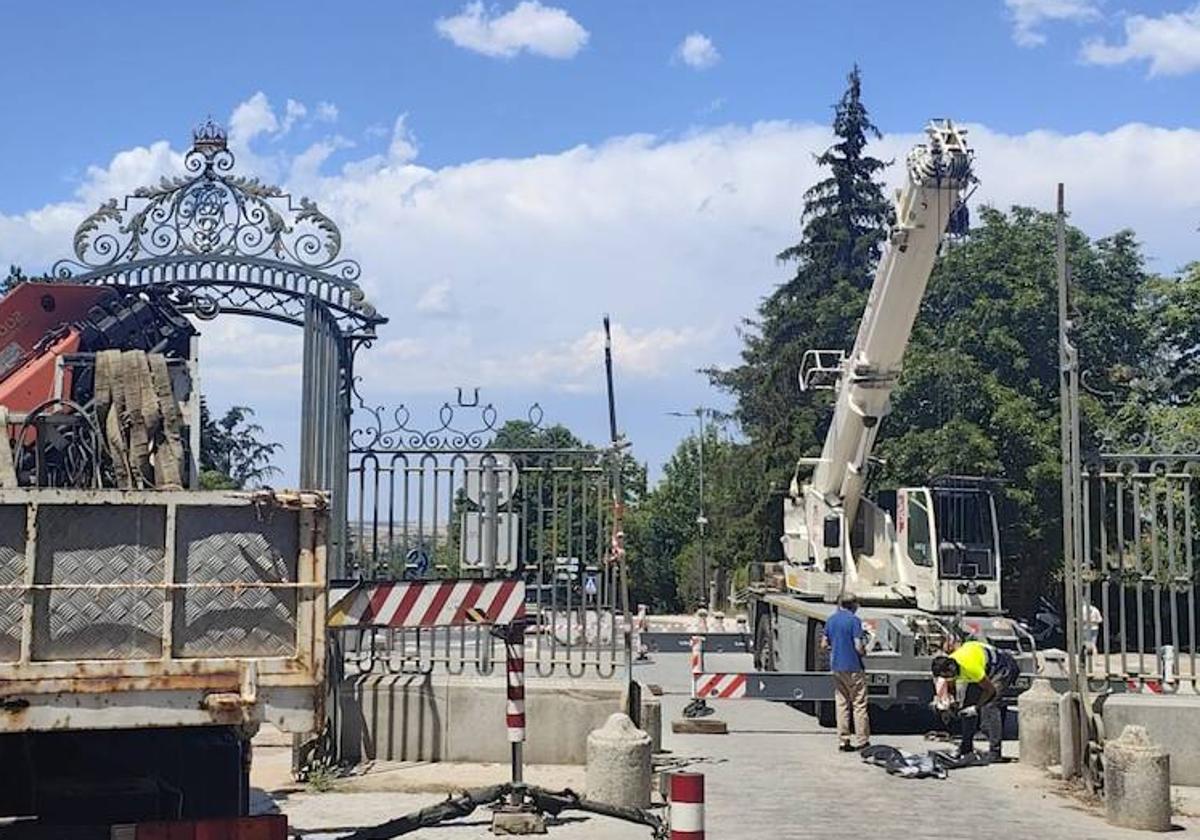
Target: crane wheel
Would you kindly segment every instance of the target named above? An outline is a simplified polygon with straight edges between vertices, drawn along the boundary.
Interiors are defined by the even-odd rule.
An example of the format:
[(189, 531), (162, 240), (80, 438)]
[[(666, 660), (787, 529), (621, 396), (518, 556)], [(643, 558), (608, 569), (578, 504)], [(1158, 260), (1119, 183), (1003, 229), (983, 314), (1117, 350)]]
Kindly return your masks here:
[(757, 620), (755, 635), (754, 656), (754, 665), (757, 670), (768, 671), (777, 671), (777, 658), (775, 648), (774, 628), (771, 615), (768, 611)]

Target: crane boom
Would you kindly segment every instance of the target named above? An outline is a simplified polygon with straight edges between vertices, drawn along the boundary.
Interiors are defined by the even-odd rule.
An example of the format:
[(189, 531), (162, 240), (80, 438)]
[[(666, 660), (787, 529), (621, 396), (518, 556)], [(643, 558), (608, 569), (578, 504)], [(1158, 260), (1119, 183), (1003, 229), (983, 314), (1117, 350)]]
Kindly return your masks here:
[[(868, 467), (882, 420), (885, 416), (944, 232), (964, 229), (963, 192), (973, 180), (973, 156), (962, 130), (946, 119), (927, 125), (928, 142), (915, 146), (906, 159), (906, 181), (896, 195), (895, 214), (850, 354), (812, 350), (805, 355), (800, 374), (801, 388), (836, 387), (834, 410), (819, 458), (801, 458), (783, 512), (783, 540), (787, 589), (803, 597), (835, 599), (848, 590), (877, 603), (906, 603), (937, 611), (961, 604), (972, 610), (998, 609), (999, 546), (991, 494), (978, 487), (915, 487), (884, 491), (875, 499), (864, 498)], [(812, 466), (811, 476), (801, 471)]]
[(840, 507), (846, 521), (853, 522), (864, 485), (868, 460), (872, 452), (881, 419), (889, 410), (889, 399), (900, 372), (901, 364), (943, 233), (972, 175), (972, 154), (964, 138), (965, 131), (947, 120), (931, 122), (927, 129), (928, 143), (916, 146), (907, 158), (907, 184), (898, 192), (893, 226), (878, 266), (852, 351), (843, 363), (833, 417), (810, 485), (830, 505)]

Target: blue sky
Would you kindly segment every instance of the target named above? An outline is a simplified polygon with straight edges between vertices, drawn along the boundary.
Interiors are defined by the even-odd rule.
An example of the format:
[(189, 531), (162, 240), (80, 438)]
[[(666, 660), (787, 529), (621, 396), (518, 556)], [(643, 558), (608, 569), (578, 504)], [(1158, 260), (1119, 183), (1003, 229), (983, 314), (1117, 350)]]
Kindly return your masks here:
[[(890, 0), (783, 2), (572, 2), (560, 4), (588, 31), (588, 41), (573, 59), (555, 61), (527, 55), (501, 61), (457, 48), (435, 30), (434, 20), (459, 12), (461, 3), (345, 3), (298, 2), (286, 4), (218, 2), (202, 4), (6, 4), (0, 15), (7, 53), (0, 71), (0, 94), (17, 129), (0, 136), (0, 209), (15, 211), (69, 195), (85, 164), (106, 162), (119, 150), (162, 137), (176, 139), (208, 112), (221, 116), (259, 89), (273, 98), (334, 102), (340, 111), (339, 132), (365, 146), (387, 142), (370, 136), (371, 126), (389, 128), (397, 113), (405, 110), (422, 141), (422, 161), (430, 167), (488, 157), (520, 157), (634, 132), (670, 133), (701, 125), (769, 119), (824, 120), (851, 62), (863, 67), (873, 114), (883, 130), (910, 130), (917, 115), (933, 115), (951, 105), (998, 130), (1103, 131), (1134, 120), (1173, 127), (1194, 121), (1199, 87), (1194, 73), (1147, 81), (1144, 62), (1100, 69), (1080, 62), (1078, 48), (1085, 37), (1120, 37), (1122, 19), (1114, 2), (1094, 4), (1107, 17), (1082, 22), (1049, 20), (1037, 26), (1048, 42), (1034, 49), (1016, 44), (1012, 12), (999, 0), (945, 0), (911, 5)], [(722, 60), (700, 73), (670, 58), (681, 39), (694, 30), (712, 38)], [(1154, 16), (1187, 8), (1186, 2), (1121, 3), (1120, 10)]]
[[(854, 61), (863, 69), (866, 102), (885, 135), (879, 154), (900, 158), (929, 116), (951, 115), (977, 126), (984, 200), (1049, 204), (1054, 180), (1066, 179), (1078, 221), (1094, 235), (1134, 226), (1163, 271), (1200, 256), (1196, 140), (1200, 79), (1200, 6), (1191, 0), (1005, 0), (814, 2), (503, 2), (481, 5), (411, 1), (402, 3), (6, 4), (0, 7), (0, 93), (9, 117), (0, 138), (0, 264), (19, 262), (37, 271), (70, 246), (70, 230), (96, 201), (169, 171), (187, 146), (190, 127), (209, 113), (232, 126), (243, 166), (317, 199), (344, 223), (348, 250), (362, 257), (368, 290), (392, 320), (365, 375), (381, 401), (433, 406), (456, 385), (480, 385), (513, 409), (533, 398), (595, 439), (603, 435), (599, 369), (589, 366), (601, 312), (615, 314), (624, 423), (644, 459), (660, 463), (683, 430), (663, 412), (720, 400), (693, 370), (737, 357), (736, 324), (784, 273), (770, 257), (788, 243), (830, 112)], [(293, 439), (294, 407), (284, 374), (298, 357), (297, 337), (242, 324), (217, 334), (210, 385), (218, 402), (250, 402), (282, 439)], [(234, 347), (279, 357), (262, 384), (249, 383)]]

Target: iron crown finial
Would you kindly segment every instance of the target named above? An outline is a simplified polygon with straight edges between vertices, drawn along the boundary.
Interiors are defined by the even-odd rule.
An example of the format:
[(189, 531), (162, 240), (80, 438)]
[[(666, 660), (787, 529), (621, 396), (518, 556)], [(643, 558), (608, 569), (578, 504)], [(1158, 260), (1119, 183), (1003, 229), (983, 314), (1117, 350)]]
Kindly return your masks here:
[(192, 131), (194, 150), (202, 153), (210, 159), (214, 154), (227, 148), (227, 133), (225, 129), (210, 116)]

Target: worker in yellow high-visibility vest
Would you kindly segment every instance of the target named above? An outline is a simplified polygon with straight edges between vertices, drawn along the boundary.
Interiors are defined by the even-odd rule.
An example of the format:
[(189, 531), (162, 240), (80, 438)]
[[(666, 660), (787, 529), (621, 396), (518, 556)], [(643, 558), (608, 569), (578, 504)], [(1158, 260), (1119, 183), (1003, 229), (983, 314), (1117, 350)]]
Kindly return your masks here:
[(952, 690), (955, 684), (966, 684), (966, 694), (962, 707), (958, 713), (962, 721), (962, 737), (958, 753), (965, 756), (973, 751), (974, 738), (981, 722), (989, 740), (989, 757), (994, 760), (1000, 760), (1003, 728), (1002, 709), (1003, 694), (1018, 678), (1019, 669), (1015, 659), (1007, 652), (980, 641), (970, 640), (958, 645), (947, 655), (936, 656), (932, 661), (931, 670), (935, 678), (942, 678), (944, 690)]

